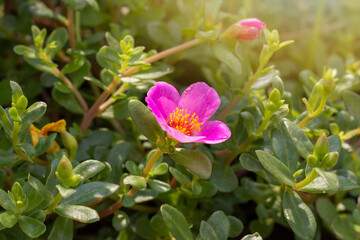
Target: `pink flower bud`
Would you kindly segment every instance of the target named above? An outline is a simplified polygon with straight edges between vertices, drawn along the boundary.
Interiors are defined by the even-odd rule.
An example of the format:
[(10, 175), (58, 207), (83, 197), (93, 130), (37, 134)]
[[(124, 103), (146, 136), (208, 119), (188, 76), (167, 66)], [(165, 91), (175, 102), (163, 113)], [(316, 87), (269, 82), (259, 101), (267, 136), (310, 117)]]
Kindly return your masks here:
[(253, 40), (259, 38), (262, 32), (263, 28), (265, 28), (266, 24), (259, 20), (255, 18), (247, 18), (249, 19), (244, 19), (232, 25), (225, 31), (225, 35), (230, 39), (247, 40), (245, 41)]

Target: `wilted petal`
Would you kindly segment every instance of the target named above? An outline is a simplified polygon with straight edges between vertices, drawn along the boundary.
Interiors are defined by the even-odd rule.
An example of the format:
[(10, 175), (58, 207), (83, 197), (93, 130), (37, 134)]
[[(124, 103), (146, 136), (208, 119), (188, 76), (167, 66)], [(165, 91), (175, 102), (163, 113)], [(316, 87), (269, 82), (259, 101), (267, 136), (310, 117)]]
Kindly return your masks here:
[(202, 136), (205, 138), (197, 140), (196, 142), (200, 142), (210, 144), (215, 144), (223, 142), (227, 140), (231, 136), (231, 132), (227, 125), (219, 121), (210, 121), (206, 123), (202, 126), (201, 130), (197, 136)]
[(216, 91), (203, 82), (199, 82), (191, 85), (185, 90), (181, 96), (178, 107), (182, 109), (186, 109), (192, 113), (195, 113), (199, 118), (199, 123), (205, 123), (216, 111), (220, 105), (220, 99)]
[[(148, 91), (147, 96), (145, 100), (148, 104), (148, 106), (151, 110), (161, 125), (165, 123), (169, 118), (171, 112), (176, 108), (180, 98), (180, 96), (176, 88), (169, 84), (164, 82), (157, 82), (154, 87), (153, 87)], [(166, 130), (163, 128), (162, 126), (163, 130)]]

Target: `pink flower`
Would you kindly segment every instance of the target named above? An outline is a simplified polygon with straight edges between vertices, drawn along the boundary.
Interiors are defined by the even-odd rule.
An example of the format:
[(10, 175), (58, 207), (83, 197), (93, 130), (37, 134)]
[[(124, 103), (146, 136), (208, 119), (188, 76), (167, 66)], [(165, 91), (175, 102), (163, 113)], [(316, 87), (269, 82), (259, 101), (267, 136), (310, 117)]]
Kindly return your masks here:
[(216, 111), (220, 105), (220, 100), (216, 91), (205, 83), (201, 82), (193, 84), (186, 89), (181, 96), (173, 86), (164, 82), (157, 82), (148, 92), (145, 100), (159, 123), (162, 129), (167, 132), (168, 136), (182, 143), (199, 142), (210, 144), (214, 144), (223, 142), (231, 136), (231, 132), (225, 124), (219, 121), (208, 121)]
[(259, 20), (255, 18), (247, 18), (249, 19), (244, 19), (230, 26), (225, 32), (227, 37), (231, 39), (246, 40), (246, 41), (253, 40), (254, 40), (260, 37), (263, 29), (266, 27), (266, 24)]

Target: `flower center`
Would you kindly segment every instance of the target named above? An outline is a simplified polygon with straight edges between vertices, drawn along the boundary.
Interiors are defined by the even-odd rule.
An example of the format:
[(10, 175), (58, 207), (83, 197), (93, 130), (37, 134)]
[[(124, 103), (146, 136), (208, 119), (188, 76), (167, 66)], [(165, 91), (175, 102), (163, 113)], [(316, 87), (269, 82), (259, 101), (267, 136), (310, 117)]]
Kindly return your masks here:
[(194, 113), (192, 114), (190, 113), (192, 112), (185, 109), (181, 109), (177, 108), (170, 114), (170, 118), (169, 125), (179, 131), (187, 135), (190, 135), (191, 131), (196, 130), (201, 131), (200, 126), (204, 124), (198, 122), (199, 117)]

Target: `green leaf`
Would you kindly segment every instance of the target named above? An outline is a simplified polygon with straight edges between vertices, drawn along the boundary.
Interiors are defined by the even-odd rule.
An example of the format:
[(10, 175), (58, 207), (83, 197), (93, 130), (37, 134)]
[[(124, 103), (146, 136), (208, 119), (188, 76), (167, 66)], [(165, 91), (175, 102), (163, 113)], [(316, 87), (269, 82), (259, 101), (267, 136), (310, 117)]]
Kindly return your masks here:
[(96, 0), (86, 0), (90, 7), (91, 6), (94, 10), (99, 11), (100, 10), (99, 6)]
[(95, 210), (88, 207), (83, 206), (73, 205), (60, 204), (55, 208), (55, 212), (61, 216), (67, 218), (68, 218), (84, 223), (92, 223), (97, 221), (100, 219), (98, 214)]
[[(35, 2), (34, 5), (30, 6), (30, 10), (33, 15), (36, 16), (44, 18), (52, 19), (57, 20), (65, 25), (68, 25), (68, 21), (67, 18), (60, 14), (50, 9), (42, 2)], [(67, 33), (66, 34), (67, 36)]]
[(44, 61), (38, 58), (32, 58), (24, 57), (24, 60), (30, 65), (34, 68), (42, 72), (48, 73), (53, 75), (53, 72), (50, 66), (46, 65)]
[(120, 232), (121, 231), (127, 227), (130, 223), (130, 219), (126, 213), (122, 211), (116, 211), (113, 216), (112, 220), (112, 224), (115, 229), (116, 230)]
[(166, 192), (171, 190), (171, 186), (169, 184), (159, 180), (155, 179), (150, 179), (150, 181), (148, 183), (151, 189), (152, 189), (158, 192), (163, 193), (161, 192)]
[(350, 114), (354, 116), (358, 123), (359, 126), (360, 124), (360, 110), (358, 104), (360, 100), (360, 96), (357, 94), (353, 92), (349, 91), (345, 91), (344, 96), (344, 102), (346, 107)]
[(307, 159), (308, 155), (312, 154), (314, 147), (313, 145), (308, 138), (301, 128), (299, 127), (294, 123), (289, 120), (285, 120), (284, 123), (287, 130), (296, 148), (301, 156), (305, 159)]
[(63, 0), (63, 1), (67, 6), (68, 7), (73, 9), (74, 10), (79, 10), (83, 9), (86, 5), (86, 0)]
[(219, 240), (219, 238), (217, 236), (215, 231), (212, 226), (208, 223), (204, 221), (201, 221), (200, 229), (200, 233), (201, 239), (212, 240)]
[(149, 80), (153, 80), (164, 76), (168, 74), (173, 72), (173, 68), (163, 64), (163, 65), (156, 66), (151, 68), (144, 71), (139, 72), (135, 74), (131, 75), (131, 77), (138, 79)]
[(302, 200), (298, 194), (294, 191), (290, 189), (286, 189), (284, 193), (283, 200), (283, 209), (286, 220), (296, 235), (298, 237), (303, 240), (310, 240), (314, 237), (316, 230), (316, 221), (314, 216), (311, 210)]
[(214, 184), (217, 189), (222, 192), (230, 192), (236, 189), (238, 185), (238, 180), (234, 171), (231, 167), (227, 167), (219, 164), (215, 164), (214, 167), (210, 180), (210, 182)]
[(48, 202), (53, 198), (53, 196), (49, 190), (39, 180), (29, 174), (28, 177), (28, 181), (31, 186)]
[(154, 174), (152, 175), (163, 175), (167, 173), (168, 171), (168, 164), (166, 163), (160, 163), (159, 165), (154, 168), (152, 173)]
[(318, 213), (321, 218), (326, 224), (327, 226), (331, 226), (334, 220), (338, 215), (337, 211), (334, 205), (327, 199), (325, 198), (321, 198), (316, 201), (316, 209)]
[(136, 100), (130, 100), (128, 106), (131, 117), (137, 128), (141, 133), (151, 141), (154, 142), (161, 136), (163, 135), (163, 131), (160, 126), (155, 117), (149, 109), (143, 104), (140, 101)]
[(33, 218), (26, 216), (21, 216), (19, 220), (19, 225), (23, 232), (27, 235), (32, 238), (36, 238), (43, 234), (45, 232), (46, 228), (45, 224)]
[(336, 194), (335, 193), (338, 191), (339, 187), (339, 181), (337, 175), (334, 173), (325, 171), (321, 169), (317, 168), (315, 168), (316, 172), (324, 179), (325, 183), (330, 191), (330, 193)]
[(223, 0), (209, 0), (205, 2), (205, 8), (204, 12), (205, 12), (204, 16), (206, 16), (210, 14), (214, 20), (216, 20), (222, 4), (223, 2)]
[(80, 56), (73, 58), (71, 62), (67, 63), (61, 71), (64, 74), (72, 73), (76, 71), (81, 68), (84, 64), (85, 63), (85, 59), (82, 57)]
[(68, 40), (68, 33), (66, 29), (62, 27), (58, 28), (56, 28), (49, 36), (46, 42), (45, 53), (51, 58), (52, 58), (64, 47)]
[(291, 186), (295, 188), (295, 183), (292, 175), (288, 167), (282, 162), (270, 154), (260, 150), (257, 150), (256, 153), (259, 159), (259, 160), (266, 170), (267, 170), (276, 178), (282, 183)]
[(339, 188), (339, 181), (337, 175), (331, 172), (327, 172), (317, 168), (315, 168), (319, 175), (310, 183), (302, 188), (301, 187), (301, 191), (311, 193), (329, 193), (333, 194), (336, 193)]
[(22, 162), (15, 153), (5, 151), (1, 150), (0, 151), (0, 167), (6, 166), (10, 166), (15, 165), (20, 162)]
[(14, 211), (15, 210), (15, 206), (13, 202), (10, 199), (8, 195), (4, 190), (0, 189), (0, 206), (6, 210), (10, 211)]
[(82, 185), (75, 188), (76, 192), (68, 198), (64, 200), (63, 201), (64, 204), (84, 204), (100, 198), (106, 197), (114, 193), (119, 187), (119, 185), (111, 183), (105, 182), (91, 182)]
[(17, 214), (11, 211), (7, 211), (5, 212), (0, 214), (0, 223), (7, 228), (11, 228), (18, 222), (18, 218), (19, 219)]
[(150, 222), (147, 217), (144, 216), (137, 219), (135, 223), (136, 233), (141, 237), (144, 239), (148, 240), (152, 240), (157, 238), (157, 236), (153, 229), (148, 226), (150, 226)]
[(146, 188), (147, 182), (145, 178), (141, 176), (131, 175), (126, 177), (125, 177), (123, 181), (124, 184), (128, 184), (137, 189), (142, 189)]
[(22, 116), (21, 129), (25, 129), (28, 130), (28, 129), (35, 121), (39, 119), (45, 114), (47, 106), (44, 102), (37, 102), (33, 104), (28, 108), (27, 108)]
[(296, 149), (283, 122), (282, 122), (278, 128), (273, 128), (271, 139), (271, 143), (273, 151), (276, 157), (281, 161), (289, 168), (291, 173), (294, 173), (297, 167), (299, 156), (297, 153)]
[(354, 223), (351, 217), (351, 215), (345, 214), (341, 214), (335, 218), (333, 223), (332, 228), (336, 234), (340, 239), (359, 239), (360, 235), (354, 228)]
[(122, 100), (117, 102), (109, 107), (104, 111), (100, 114), (100, 118), (101, 117), (108, 120), (114, 120), (125, 119), (129, 117), (130, 115), (128, 107), (129, 100), (125, 99), (127, 100)]
[(254, 233), (254, 234), (244, 236), (241, 240), (262, 240), (262, 238), (258, 233)]
[(173, 46), (179, 44), (181, 40), (180, 30), (178, 24), (174, 22), (168, 22), (167, 24), (161, 21), (152, 21), (147, 24), (147, 28), (148, 36), (154, 41), (163, 45), (167, 47)]
[(54, 86), (56, 89), (57, 90), (62, 93), (66, 94), (70, 94), (72, 92), (71, 88), (67, 86), (64, 82), (60, 81), (56, 81), (54, 84)]
[(211, 163), (207, 156), (199, 151), (186, 149), (182, 148), (177, 148), (174, 153), (169, 154), (172, 159), (177, 163), (186, 167), (188, 170), (202, 179), (209, 179), (211, 175), (212, 167)]
[(1, 119), (0, 123), (4, 129), (7, 135), (10, 137), (12, 136), (12, 130), (13, 128), (12, 123), (11, 123), (9, 118), (6, 112), (3, 108), (4, 107), (0, 106), (0, 121)]
[(252, 221), (251, 220), (249, 227), (251, 232), (258, 232), (262, 237), (266, 238), (270, 235), (273, 230), (274, 226), (274, 222), (270, 221), (263, 220), (263, 221), (257, 219)]
[(64, 187), (61, 185), (56, 185), (56, 187), (58, 190), (60, 194), (64, 199), (69, 197), (75, 193), (76, 191), (76, 190), (69, 188)]
[(208, 222), (215, 231), (216, 235), (217, 236), (219, 240), (227, 240), (229, 235), (230, 227), (230, 223), (228, 217), (221, 211), (215, 211), (210, 217), (207, 222)]
[(125, 207), (130, 207), (134, 205), (135, 205), (135, 201), (134, 198), (128, 195), (124, 195), (122, 199), (122, 205)]
[(95, 160), (87, 160), (77, 165), (73, 170), (73, 174), (78, 174), (83, 177), (83, 180), (86, 180), (94, 176), (100, 172), (105, 168), (105, 164), (99, 161)]
[(53, 88), (52, 91), (52, 96), (57, 103), (63, 107), (74, 113), (78, 113), (79, 114), (83, 113), (83, 110), (79, 103), (75, 97), (72, 93), (64, 93), (60, 91), (56, 88)]
[(170, 167), (169, 170), (176, 180), (182, 185), (186, 185), (190, 183), (190, 179), (185, 175), (181, 172), (175, 168), (174, 167)]
[(231, 69), (235, 74), (240, 76), (242, 73), (242, 64), (233, 52), (235, 52), (229, 49), (223, 44), (219, 44), (221, 43), (217, 44), (212, 44), (211, 47), (212, 52), (216, 59), (218, 59), (218, 60), (226, 65), (231, 68)]
[(98, 52), (96, 56), (96, 59), (99, 64), (99, 65), (105, 69), (107, 69), (116, 74), (121, 74), (121, 60), (119, 57), (119, 52), (114, 48), (107, 46), (103, 46)]
[(126, 168), (131, 174), (135, 175), (140, 176), (142, 173), (141, 169), (133, 162), (131, 161), (127, 161), (125, 164)]
[(230, 224), (229, 237), (234, 238), (241, 234), (241, 233), (243, 230), (244, 226), (242, 222), (237, 218), (232, 216), (228, 216), (228, 219)]
[(35, 49), (22, 45), (18, 45), (14, 47), (14, 51), (16, 54), (24, 56), (30, 58), (34, 58), (36, 57), (36, 53)]
[(328, 137), (329, 145), (329, 151), (327, 152), (340, 152), (341, 150), (341, 140), (339, 136), (337, 135), (332, 135)]
[(161, 213), (167, 226), (175, 239), (180, 240), (193, 240), (193, 238), (187, 222), (183, 214), (175, 208), (169, 205), (165, 204), (161, 206)]
[(59, 216), (58, 216), (49, 235), (48, 240), (64, 240), (73, 239), (73, 221), (70, 219)]

